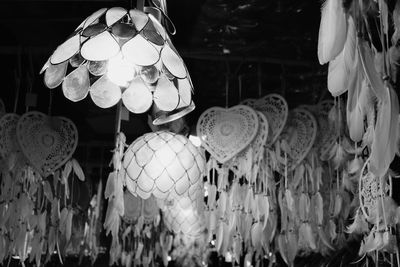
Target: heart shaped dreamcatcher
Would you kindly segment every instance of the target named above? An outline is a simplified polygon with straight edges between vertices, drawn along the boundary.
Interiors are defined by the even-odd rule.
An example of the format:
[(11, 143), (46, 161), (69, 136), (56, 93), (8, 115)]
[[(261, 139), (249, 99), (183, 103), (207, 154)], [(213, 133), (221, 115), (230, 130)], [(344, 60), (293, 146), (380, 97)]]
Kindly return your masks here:
[(290, 112), (287, 124), (286, 125), (281, 136), (281, 144), (282, 144), (280, 165), (279, 172), (284, 175), (285, 167), (286, 166), (288, 171), (292, 171), (307, 155), (313, 146), (317, 135), (317, 122), (315, 118), (310, 112), (303, 108), (296, 108)]
[(46, 177), (51, 174), (70, 159), (76, 148), (78, 141), (78, 133), (75, 124), (69, 119), (62, 117), (51, 117), (36, 111), (32, 111), (22, 115), (18, 122), (16, 131), (18, 142), (24, 155), (43, 177)]
[(242, 105), (238, 105), (230, 108), (212, 107), (203, 112), (200, 117), (197, 124), (197, 135), (202, 139), (202, 144), (209, 153), (220, 163), (225, 163), (234, 157), (251, 144), (257, 134), (259, 125), (259, 120), (256, 112), (250, 107)]

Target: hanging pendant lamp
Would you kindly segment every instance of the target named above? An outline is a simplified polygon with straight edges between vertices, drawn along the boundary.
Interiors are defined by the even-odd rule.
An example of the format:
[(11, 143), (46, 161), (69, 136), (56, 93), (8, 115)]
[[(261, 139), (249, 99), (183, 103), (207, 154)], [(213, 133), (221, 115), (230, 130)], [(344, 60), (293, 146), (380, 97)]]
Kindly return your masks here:
[(198, 183), (204, 174), (205, 164), (205, 160), (204, 156), (186, 137), (166, 131), (160, 131), (145, 134), (134, 141), (128, 148), (125, 153), (122, 165), (127, 188), (133, 195), (146, 199), (153, 195), (157, 198), (164, 199), (171, 195), (182, 196), (188, 192), (192, 192), (191, 188), (197, 188)]
[(103, 8), (95, 12), (84, 20), (67, 40), (57, 47), (41, 70), (44, 75), (44, 83), (48, 88), (53, 89), (61, 85), (65, 97), (74, 102), (80, 101), (89, 95), (98, 107), (107, 108), (114, 106), (122, 99), (122, 103), (130, 112), (138, 114), (153, 110), (153, 124), (163, 124), (179, 118), (192, 111), (195, 106), (192, 100), (193, 85), (186, 67), (182, 59), (174, 47), (166, 30), (160, 22), (164, 17), (168, 19), (159, 7), (144, 7), (142, 12), (138, 3), (138, 8), (128, 10), (121, 7)]

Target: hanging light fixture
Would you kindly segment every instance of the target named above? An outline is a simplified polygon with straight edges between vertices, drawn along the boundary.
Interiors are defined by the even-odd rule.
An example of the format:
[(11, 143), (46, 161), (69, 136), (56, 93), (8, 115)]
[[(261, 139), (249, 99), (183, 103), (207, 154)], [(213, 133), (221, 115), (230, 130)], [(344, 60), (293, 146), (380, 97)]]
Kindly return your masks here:
[(127, 188), (131, 193), (145, 199), (149, 198), (152, 194), (157, 198), (164, 199), (173, 194), (181, 196), (188, 192), (192, 192), (190, 188), (197, 188), (204, 172), (205, 166), (205, 158), (201, 151), (192, 144), (186, 137), (167, 131), (159, 131), (145, 134), (134, 141), (128, 148), (125, 153), (123, 161), (123, 172), (125, 172), (125, 180)]
[(61, 86), (65, 97), (74, 102), (82, 100), (89, 94), (95, 104), (102, 108), (109, 108), (119, 103), (121, 99), (125, 107), (133, 113), (144, 113), (152, 108), (153, 124), (162, 124), (181, 117), (192, 111), (195, 107), (192, 99), (193, 85), (186, 67), (182, 59), (174, 47), (166, 30), (160, 21), (165, 17), (165, 7), (140, 7), (143, 1), (138, 1), (137, 8), (128, 10), (121, 7), (103, 8), (95, 12), (84, 20), (67, 40), (57, 47), (40, 72), (44, 74), (44, 84), (51, 89)]

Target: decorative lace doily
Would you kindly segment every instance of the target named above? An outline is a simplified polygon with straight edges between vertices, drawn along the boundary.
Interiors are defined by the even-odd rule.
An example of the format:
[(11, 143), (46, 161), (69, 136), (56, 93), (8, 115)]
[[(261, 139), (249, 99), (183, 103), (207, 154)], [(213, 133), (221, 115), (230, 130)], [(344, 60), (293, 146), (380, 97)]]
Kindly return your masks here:
[(335, 123), (330, 123), (328, 116), (330, 111), (334, 105), (334, 102), (330, 100), (326, 100), (318, 103), (318, 112), (317, 116), (318, 124), (318, 135), (316, 141), (316, 148), (317, 146), (320, 158), (324, 158), (324, 157), (330, 150), (335, 143), (338, 137), (339, 133), (336, 127), (335, 128)]
[[(286, 151), (287, 155), (287, 167), (289, 171), (293, 170), (307, 155), (313, 146), (316, 138), (317, 130), (317, 124), (316, 120), (312, 114), (308, 111), (302, 108), (296, 108), (290, 112), (288, 120), (284, 130), (281, 135), (282, 140), (287, 142), (289, 151)], [(284, 163), (280, 165), (279, 171), (283, 174), (285, 168)], [(282, 148), (281, 155), (282, 159), (285, 160), (284, 148)]]
[(278, 94), (269, 94), (259, 99), (255, 103), (255, 109), (261, 111), (266, 117), (268, 121), (270, 129), (267, 142), (267, 145), (270, 146), (275, 142), (283, 130), (287, 120), (288, 114), (288, 105), (286, 101), (283, 97)]
[(68, 160), (70, 159), (76, 148), (78, 141), (78, 133), (75, 124), (69, 119), (62, 117), (50, 117), (42, 113), (35, 111), (34, 111), (23, 114), (18, 122), (16, 131), (18, 141), (23, 153), (33, 166), (45, 177), (51, 174)]
[(259, 121), (257, 114), (252, 108), (242, 105), (238, 105), (227, 109), (219, 107), (212, 107), (203, 112), (200, 117), (197, 124), (197, 135), (202, 139), (202, 144), (205, 148), (215, 159), (221, 163), (225, 163), (246, 148), (254, 139), (258, 131)]
[[(374, 175), (369, 171), (369, 157), (364, 164), (360, 174), (359, 185), (359, 192), (360, 206), (363, 213), (366, 219), (370, 219), (373, 213), (376, 213), (379, 207), (381, 199), (379, 198), (393, 195), (392, 194), (392, 181), (390, 175), (386, 175), (380, 179)], [(383, 187), (381, 191), (382, 185)]]
[(17, 140), (16, 131), (17, 124), (20, 117), (19, 115), (13, 113), (9, 113), (4, 115), (0, 118), (0, 157), (5, 158), (14, 152), (20, 151), (20, 148)]
[[(254, 166), (253, 165), (257, 164), (259, 160), (263, 155), (265, 148), (268, 136), (269, 129), (269, 125), (267, 119), (263, 113), (256, 110), (259, 121), (259, 128), (256, 136), (251, 144), (248, 148), (241, 152), (235, 157), (232, 160), (230, 164), (229, 164), (232, 170), (237, 171), (237, 168), (242, 165), (241, 162), (247, 162), (249, 163), (244, 165)], [(240, 176), (247, 174), (245, 173), (236, 173)]]

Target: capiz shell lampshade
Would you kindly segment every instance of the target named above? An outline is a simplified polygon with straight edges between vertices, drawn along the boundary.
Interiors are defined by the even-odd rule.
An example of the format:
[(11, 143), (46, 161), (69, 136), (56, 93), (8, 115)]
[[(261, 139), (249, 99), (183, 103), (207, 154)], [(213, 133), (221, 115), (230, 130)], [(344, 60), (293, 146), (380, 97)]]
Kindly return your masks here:
[(124, 155), (123, 164), (127, 189), (133, 194), (145, 199), (149, 198), (152, 194), (157, 198), (164, 199), (171, 194), (182, 196), (189, 190), (191, 186), (198, 185), (199, 180), (202, 178), (205, 168), (205, 158), (201, 151), (192, 144), (186, 137), (167, 131), (159, 131), (148, 133), (138, 138), (129, 146)]
[[(57, 47), (40, 72), (45, 72), (44, 81), (47, 87), (51, 89), (55, 88), (62, 84), (63, 92), (66, 98), (74, 102), (82, 100), (89, 94), (95, 104), (102, 108), (108, 108), (117, 104), (121, 98), (125, 106), (133, 113), (143, 113), (149, 110), (153, 103), (162, 111), (169, 112), (185, 110), (187, 112), (175, 112), (172, 120), (193, 110), (192, 96), (193, 88), (188, 71), (182, 59), (174, 47), (166, 31), (162, 25), (155, 17), (162, 17), (155, 14), (148, 14), (137, 9), (128, 10), (121, 7), (103, 8), (95, 12), (83, 21), (66, 41)], [(144, 8), (153, 12), (161, 12), (155, 9)], [(158, 123), (165, 123), (158, 119)], [(128, 91), (124, 93), (126, 87)]]

